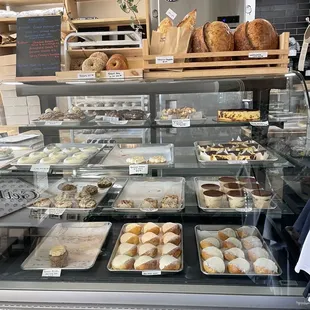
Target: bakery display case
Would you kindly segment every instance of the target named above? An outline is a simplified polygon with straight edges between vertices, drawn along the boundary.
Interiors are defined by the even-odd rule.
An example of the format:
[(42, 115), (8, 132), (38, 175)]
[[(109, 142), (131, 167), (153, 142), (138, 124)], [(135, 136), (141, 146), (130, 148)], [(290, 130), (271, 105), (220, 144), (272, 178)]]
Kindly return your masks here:
[[(39, 122), (20, 126), (18, 138), (1, 140), (0, 155), (5, 163), (1, 165), (0, 214), (0, 298), (3, 308), (16, 309), (53, 307), (57, 309), (165, 309), (240, 308), (302, 309), (310, 304), (302, 294), (309, 280), (307, 274), (294, 272), (301, 246), (292, 231), (292, 227), (309, 198), (309, 96), (304, 79), (298, 72), (284, 75), (208, 79), (96, 81), (36, 81), (18, 82), (16, 88), (18, 96), (39, 96), (43, 113)], [(18, 154), (14, 150), (24, 138), (34, 147)]]

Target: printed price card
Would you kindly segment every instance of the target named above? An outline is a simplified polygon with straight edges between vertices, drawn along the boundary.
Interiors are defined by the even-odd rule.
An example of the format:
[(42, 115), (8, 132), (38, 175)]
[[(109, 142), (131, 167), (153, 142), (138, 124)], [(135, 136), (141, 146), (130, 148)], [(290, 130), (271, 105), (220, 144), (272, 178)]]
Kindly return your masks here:
[(156, 64), (173, 64), (174, 62), (174, 56), (157, 56), (156, 59)]
[(148, 165), (130, 165), (129, 168), (129, 174), (131, 175), (142, 174), (140, 175), (148, 174)]
[(173, 120), (172, 121), (172, 127), (179, 128), (183, 128), (190, 127), (190, 119), (175, 119)]
[(42, 272), (42, 277), (60, 277), (61, 275), (61, 269), (59, 268), (47, 268), (49, 269), (44, 269)]

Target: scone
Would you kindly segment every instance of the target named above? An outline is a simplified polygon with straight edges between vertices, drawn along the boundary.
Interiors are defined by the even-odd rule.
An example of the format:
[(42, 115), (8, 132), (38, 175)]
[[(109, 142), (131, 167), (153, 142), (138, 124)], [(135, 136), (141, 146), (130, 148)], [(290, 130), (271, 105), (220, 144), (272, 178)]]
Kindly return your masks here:
[(263, 245), (261, 241), (258, 237), (254, 236), (250, 236), (243, 239), (242, 238), (242, 243), (245, 249), (249, 250), (253, 248), (260, 247), (260, 249)]
[(57, 245), (57, 246), (52, 247), (50, 251), (49, 252), (49, 257), (50, 263), (52, 268), (63, 268), (67, 266), (68, 264), (68, 252), (65, 246), (61, 245)]
[(126, 243), (122, 243), (124, 244), (120, 244), (119, 248), (118, 246), (117, 254), (120, 255), (127, 255), (131, 257), (133, 257), (137, 255), (137, 246), (134, 244)]
[(203, 262), (203, 267), (206, 272), (211, 274), (224, 273), (225, 271), (225, 266), (224, 262), (221, 258), (217, 257), (211, 257)]
[(254, 266), (254, 270), (256, 274), (274, 274), (278, 272), (278, 268), (274, 262), (272, 260), (264, 258), (260, 258), (256, 260), (253, 265)]
[(86, 185), (88, 186), (84, 186), (82, 190), (83, 191), (87, 192), (88, 193), (92, 196), (97, 194), (98, 192), (98, 187), (93, 185)]
[(215, 247), (209, 247), (202, 249), (201, 254), (201, 255), (204, 260), (206, 260), (212, 257), (218, 257), (222, 259), (223, 259), (223, 256), (222, 251)]
[(89, 209), (95, 208), (97, 206), (97, 202), (89, 196), (90, 197), (85, 197), (79, 201), (79, 206), (80, 208)]
[(164, 196), (161, 202), (161, 208), (166, 209), (175, 209), (179, 207), (179, 200), (177, 195), (167, 195), (165, 196)]
[(250, 269), (250, 265), (248, 261), (242, 258), (238, 258), (229, 262), (227, 266), (228, 272), (232, 274), (244, 274), (248, 273)]
[(237, 229), (237, 234), (241, 239), (245, 238), (249, 236), (252, 236), (256, 234), (256, 229), (257, 228), (248, 226), (244, 226)]
[(134, 269), (137, 270), (154, 270), (158, 268), (158, 264), (157, 260), (149, 256), (141, 256), (135, 261), (134, 265)]
[(141, 256), (149, 256), (153, 258), (155, 258), (157, 256), (158, 252), (157, 247), (152, 244), (148, 243), (146, 243), (142, 245), (138, 248), (138, 255)]
[(126, 225), (125, 229), (123, 230), (127, 233), (132, 233), (136, 235), (140, 235), (142, 229), (141, 225), (134, 223)]
[(231, 261), (237, 258), (243, 258), (244, 260), (245, 256), (244, 253), (241, 249), (234, 247), (236, 248), (231, 248), (227, 250), (224, 251), (224, 256), (226, 260)]
[(125, 255), (119, 255), (115, 257), (112, 262), (112, 268), (115, 270), (130, 270), (134, 268), (135, 259), (129, 256)]
[(131, 200), (122, 200), (117, 204), (117, 208), (123, 209), (127, 209), (135, 207), (134, 206), (134, 202)]
[(164, 234), (163, 238), (163, 242), (164, 244), (171, 243), (176, 244), (174, 245), (179, 245), (181, 241), (181, 237), (178, 235), (174, 233), (170, 232), (169, 232), (165, 234)]
[(179, 234), (180, 232), (180, 228), (179, 224), (172, 223), (168, 222), (170, 223), (166, 223), (162, 226), (162, 230), (163, 234), (170, 232), (172, 232), (176, 234)]
[(219, 240), (217, 238), (211, 237), (207, 237), (209, 238), (206, 238), (201, 241), (200, 240), (200, 245), (202, 249), (207, 247), (214, 246), (218, 248), (220, 248), (221, 245)]
[(143, 233), (141, 240), (141, 241), (143, 244), (148, 243), (152, 244), (156, 246), (158, 246), (160, 242), (160, 237), (159, 239), (158, 235), (157, 235), (152, 232), (148, 232), (144, 234)]
[(112, 186), (112, 183), (110, 179), (104, 177), (100, 179), (97, 184), (98, 187), (103, 189), (104, 188), (108, 188)]
[(158, 207), (158, 201), (154, 199), (150, 198), (145, 198), (142, 202), (140, 206), (141, 209), (157, 209)]
[(236, 248), (234, 247), (241, 249), (242, 247), (242, 245), (240, 241), (237, 238), (231, 237), (229, 238), (224, 241), (223, 242), (223, 248), (225, 249)]
[(150, 223), (145, 224), (143, 228), (143, 233), (151, 232), (157, 235), (160, 233), (160, 227), (157, 225), (153, 223), (149, 222)]
[(51, 198), (41, 198), (37, 199), (37, 200), (33, 202), (33, 206), (35, 207), (42, 208), (49, 208), (51, 206), (52, 202), (50, 199)]
[(172, 243), (168, 243), (164, 245), (163, 246), (161, 252), (162, 255), (170, 255), (176, 258), (180, 257), (180, 256), (182, 253), (182, 251), (180, 247)]
[(249, 250), (248, 251), (248, 256), (251, 262), (255, 262), (257, 259), (262, 258), (269, 258), (269, 256), (268, 252), (264, 249), (260, 247), (255, 247), (257, 248), (253, 248)]
[(180, 260), (174, 257), (174, 256), (169, 255), (165, 255), (161, 257), (159, 261), (159, 266), (160, 270), (178, 270), (181, 268), (181, 264)]
[(120, 239), (120, 243), (124, 243), (137, 244), (135, 245), (139, 244), (139, 237), (136, 235), (132, 233), (126, 233), (122, 235)]
[(218, 231), (218, 236), (220, 240), (224, 241), (230, 237), (236, 237), (236, 234), (234, 230), (230, 228), (225, 228), (225, 229)]

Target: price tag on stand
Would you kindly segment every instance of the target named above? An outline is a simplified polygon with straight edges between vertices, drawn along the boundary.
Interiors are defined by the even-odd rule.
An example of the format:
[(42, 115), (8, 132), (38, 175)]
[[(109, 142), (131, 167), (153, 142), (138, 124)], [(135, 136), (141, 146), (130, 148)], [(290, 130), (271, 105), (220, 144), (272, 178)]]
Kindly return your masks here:
[(143, 271), (142, 274), (144, 276), (157, 276), (161, 275), (161, 271), (153, 270), (155, 271)]
[(46, 120), (45, 125), (50, 126), (61, 126), (63, 122), (61, 121), (47, 121)]
[(156, 64), (173, 64), (174, 62), (174, 56), (157, 56), (156, 59)]
[(185, 128), (190, 127), (191, 124), (190, 119), (173, 119), (172, 122), (172, 127), (179, 128)]
[(227, 162), (229, 163), (227, 164), (235, 165), (239, 165), (248, 164), (248, 161), (246, 160), (231, 160)]
[(172, 19), (173, 20), (177, 17), (177, 13), (175, 12), (170, 8), (169, 8), (166, 13), (166, 15)]
[(66, 209), (64, 208), (51, 208), (47, 209), (45, 213), (47, 214), (45, 215), (52, 215), (59, 216), (63, 215)]
[(259, 121), (257, 122), (250, 122), (250, 125), (256, 127), (265, 127), (269, 126), (269, 121), (263, 121), (259, 122)]
[(48, 173), (50, 169), (50, 165), (40, 164), (35, 164), (31, 166), (31, 170), (29, 171), (33, 172), (44, 173)]
[(61, 268), (47, 268), (49, 269), (44, 269), (42, 272), (42, 277), (60, 277), (61, 275)]
[(91, 79), (96, 79), (96, 73), (94, 72), (84, 73), (80, 72), (82, 73), (78, 73), (78, 79), (86, 80)]
[(130, 165), (129, 168), (129, 175), (144, 175), (148, 174), (148, 165), (143, 164), (141, 165)]
[(251, 58), (257, 58), (255, 59), (260, 58), (267, 58), (268, 56), (268, 52), (252, 52), (248, 54), (248, 57)]
[(118, 80), (123, 80), (125, 79), (125, 75), (123, 71), (106, 71), (106, 77), (107, 79)]

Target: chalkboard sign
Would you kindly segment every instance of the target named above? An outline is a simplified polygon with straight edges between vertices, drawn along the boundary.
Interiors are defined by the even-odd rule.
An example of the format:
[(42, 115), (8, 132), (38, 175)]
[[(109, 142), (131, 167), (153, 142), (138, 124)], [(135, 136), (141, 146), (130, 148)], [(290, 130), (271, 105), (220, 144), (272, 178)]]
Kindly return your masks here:
[(60, 71), (61, 57), (60, 53), (61, 31), (61, 16), (42, 16), (38, 17), (33, 17), (17, 18), (17, 42), (16, 59), (17, 63), (16, 68), (16, 77), (42, 76), (54, 76), (56, 71)]

